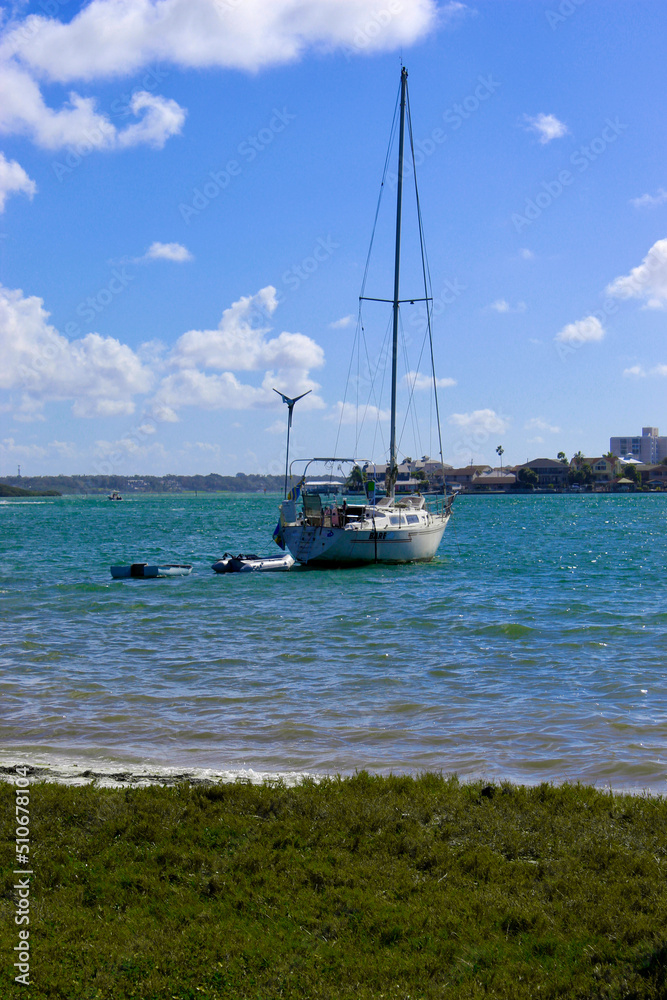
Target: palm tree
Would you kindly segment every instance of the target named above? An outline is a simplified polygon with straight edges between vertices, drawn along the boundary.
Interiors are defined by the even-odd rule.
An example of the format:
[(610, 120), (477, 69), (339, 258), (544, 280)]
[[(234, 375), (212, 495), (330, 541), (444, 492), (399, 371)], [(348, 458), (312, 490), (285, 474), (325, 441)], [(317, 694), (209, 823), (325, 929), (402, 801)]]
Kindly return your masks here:
[(366, 476), (362, 469), (357, 465), (355, 465), (344, 485), (344, 488), (352, 492), (362, 492), (364, 488), (364, 484), (366, 480)]
[(496, 449), (496, 453), (498, 454), (500, 458), (501, 470), (501, 475), (503, 471), (502, 459), (502, 455), (504, 454), (504, 448), (500, 444)]

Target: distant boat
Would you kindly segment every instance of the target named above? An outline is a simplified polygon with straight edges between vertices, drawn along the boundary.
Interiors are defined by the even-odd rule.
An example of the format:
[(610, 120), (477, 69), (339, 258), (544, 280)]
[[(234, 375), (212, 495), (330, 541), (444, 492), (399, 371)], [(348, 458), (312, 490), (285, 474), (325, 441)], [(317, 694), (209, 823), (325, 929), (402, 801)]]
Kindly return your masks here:
[(108, 499), (112, 500), (113, 501), (122, 501), (123, 499), (122, 495), (118, 492), (113, 490), (111, 494), (109, 494)]
[(226, 552), (223, 557), (212, 564), (212, 569), (217, 573), (229, 573), (238, 572), (243, 573), (254, 572), (287, 571), (294, 565), (295, 559), (288, 553), (278, 556), (261, 557), (254, 554), (240, 554), (235, 557)]
[(138, 564), (110, 566), (111, 575), (115, 579), (180, 577), (189, 575), (192, 570), (192, 565), (182, 564), (151, 565), (146, 563), (138, 563)]

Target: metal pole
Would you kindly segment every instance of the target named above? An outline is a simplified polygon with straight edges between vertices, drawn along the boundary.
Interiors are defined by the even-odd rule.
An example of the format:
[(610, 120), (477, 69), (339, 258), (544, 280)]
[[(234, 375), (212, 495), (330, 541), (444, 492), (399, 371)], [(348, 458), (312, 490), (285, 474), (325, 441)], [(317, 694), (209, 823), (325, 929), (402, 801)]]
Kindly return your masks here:
[(400, 255), (402, 204), (403, 170), (407, 73), (407, 69), (403, 66), (401, 76), (400, 121), (398, 160), (398, 176), (394, 286), (393, 309), (392, 366), (391, 425), (390, 452), (390, 497), (394, 496), (397, 471), (396, 419), (397, 403), (397, 370), (398, 348), (399, 295)]
[(274, 391), (281, 397), (283, 401), (288, 407), (288, 423), (287, 432), (286, 457), (284, 487), (284, 499), (287, 499), (288, 468), (289, 470), (289, 448), (290, 430), (292, 421), (293, 409), (297, 401), (309, 394), (313, 390), (308, 390), (304, 393), (294, 398), (287, 397), (274, 387)]
[(289, 407), (288, 422), (287, 432), (286, 455), (285, 473), (284, 482), (284, 499), (287, 499), (288, 468), (289, 458), (289, 446), (292, 411), (292, 407)]

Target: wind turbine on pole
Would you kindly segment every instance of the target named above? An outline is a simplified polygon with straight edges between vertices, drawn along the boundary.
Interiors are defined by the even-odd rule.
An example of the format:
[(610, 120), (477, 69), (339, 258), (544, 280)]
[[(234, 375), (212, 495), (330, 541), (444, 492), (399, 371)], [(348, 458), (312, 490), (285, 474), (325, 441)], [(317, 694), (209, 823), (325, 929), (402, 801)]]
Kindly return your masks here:
[(310, 390), (294, 398), (288, 397), (275, 388), (273, 390), (281, 397), (283, 401), (288, 407), (287, 443), (286, 446), (286, 459), (284, 485), (284, 497), (287, 497), (288, 470), (289, 466), (289, 449), (290, 431), (292, 423), (293, 411), (295, 403), (313, 390)]

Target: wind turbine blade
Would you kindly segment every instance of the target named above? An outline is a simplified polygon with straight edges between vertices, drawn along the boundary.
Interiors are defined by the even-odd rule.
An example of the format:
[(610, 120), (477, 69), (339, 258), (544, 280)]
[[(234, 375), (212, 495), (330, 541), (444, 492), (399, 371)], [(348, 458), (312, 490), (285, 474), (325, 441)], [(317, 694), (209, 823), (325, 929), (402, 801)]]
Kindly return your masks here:
[(311, 389), (310, 389), (295, 398), (292, 402), (293, 404), (295, 403), (302, 398), (303, 398), (313, 390)]

